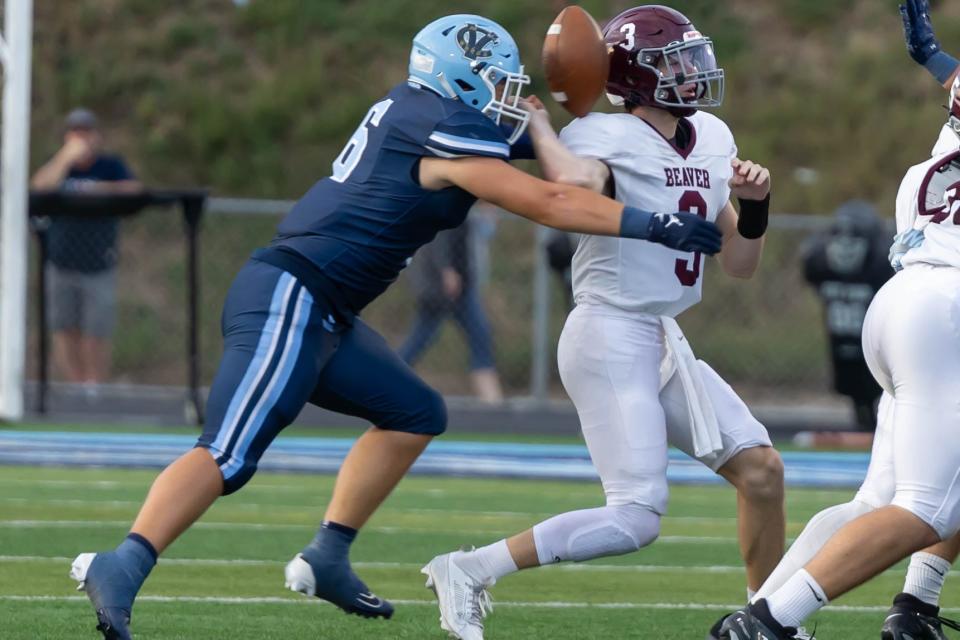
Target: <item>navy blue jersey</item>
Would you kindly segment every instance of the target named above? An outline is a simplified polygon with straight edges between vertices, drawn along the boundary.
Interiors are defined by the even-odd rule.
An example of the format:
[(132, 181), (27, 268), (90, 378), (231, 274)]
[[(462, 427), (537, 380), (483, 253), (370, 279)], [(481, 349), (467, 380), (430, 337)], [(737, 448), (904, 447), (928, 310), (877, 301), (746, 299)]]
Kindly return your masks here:
[[(311, 282), (327, 280), (324, 293), (339, 314), (348, 317), (361, 311), (396, 279), (418, 248), (430, 242), (438, 231), (460, 226), (476, 198), (456, 186), (433, 192), (420, 187), (418, 176), (419, 164), (422, 157), (453, 158), (475, 156), (509, 159), (511, 151), (504, 134), (494, 122), (479, 111), (456, 100), (444, 98), (430, 91), (403, 83), (394, 88), (386, 98), (373, 106), (333, 165), (333, 175), (317, 182), (283, 220), (270, 247), (255, 254), (256, 258), (278, 265)], [(304, 265), (314, 270), (313, 274), (304, 274)]]

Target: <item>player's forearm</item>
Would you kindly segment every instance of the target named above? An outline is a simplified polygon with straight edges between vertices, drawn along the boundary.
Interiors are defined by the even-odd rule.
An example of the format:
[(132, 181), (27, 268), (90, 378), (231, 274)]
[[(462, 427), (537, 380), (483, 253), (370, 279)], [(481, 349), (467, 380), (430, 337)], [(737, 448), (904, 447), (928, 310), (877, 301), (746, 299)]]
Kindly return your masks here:
[(752, 277), (759, 266), (765, 242), (765, 233), (767, 222), (765, 209), (769, 202), (769, 198), (762, 202), (740, 201), (745, 217), (741, 219), (731, 203), (727, 203), (718, 216), (717, 223), (723, 233), (723, 244), (719, 258), (721, 267), (726, 274), (732, 277), (747, 279)]
[(558, 185), (558, 189), (552, 192), (544, 211), (540, 212), (540, 223), (558, 230), (596, 235), (617, 236), (622, 235), (622, 217), (624, 208), (622, 204), (581, 187)]
[(760, 263), (765, 242), (765, 237), (754, 239), (747, 239), (734, 232), (730, 237), (725, 237), (722, 250), (719, 256), (722, 269), (729, 277), (748, 279), (754, 275)]
[(504, 208), (545, 226), (566, 231), (596, 235), (619, 236), (621, 229), (622, 204), (586, 189), (574, 186), (536, 180), (536, 188), (520, 189), (512, 190), (508, 197), (496, 203)]
[(599, 161), (578, 157), (565, 146), (548, 123), (533, 125), (529, 130), (539, 164), (545, 179), (554, 182), (587, 188), (602, 193), (605, 180), (596, 166)]

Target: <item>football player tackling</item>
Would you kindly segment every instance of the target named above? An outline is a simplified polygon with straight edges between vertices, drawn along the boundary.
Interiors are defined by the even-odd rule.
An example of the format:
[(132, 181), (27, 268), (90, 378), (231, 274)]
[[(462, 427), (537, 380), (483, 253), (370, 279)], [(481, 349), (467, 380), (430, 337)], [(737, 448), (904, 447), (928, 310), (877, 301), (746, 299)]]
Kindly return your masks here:
[(898, 233), (891, 251), (891, 261), (899, 273), (882, 288), (870, 306), (863, 328), (864, 352), (872, 372), (885, 391), (880, 407), (878, 427), (866, 480), (853, 501), (821, 511), (810, 522), (749, 607), (732, 615), (725, 624), (721, 636), (733, 640), (788, 640), (795, 637), (795, 627), (821, 607), (913, 553), (903, 594), (898, 595), (881, 631), (882, 640), (946, 640), (940, 624), (947, 621), (938, 618), (938, 600), (945, 576), (957, 554), (960, 523), (960, 453), (957, 443), (960, 427), (960, 201), (957, 197), (960, 186), (960, 82), (955, 78), (958, 61), (941, 51), (932, 31), (927, 0), (908, 0), (901, 8), (909, 53), (951, 91), (950, 116), (928, 160), (909, 169), (900, 186), (896, 204)]
[(328, 600), (345, 611), (367, 617), (391, 617), (393, 605), (376, 595), (351, 571), (348, 553), (357, 532), (385, 499), (433, 437), (445, 431), (446, 411), (442, 398), (414, 374), (377, 333), (361, 321), (357, 315), (395, 280), (413, 254), (440, 230), (459, 226), (478, 197), (532, 220), (566, 230), (652, 240), (687, 251), (718, 252), (722, 241), (718, 228), (694, 214), (680, 212), (664, 218), (586, 190), (539, 180), (509, 166), (512, 145), (523, 133), (530, 115), (520, 105), (520, 91), (528, 84), (514, 40), (500, 25), (479, 16), (453, 15), (432, 22), (413, 39), (408, 78), (373, 106), (333, 164), (332, 175), (317, 182), (281, 223), (272, 244), (254, 254), (235, 279), (223, 309), (224, 354), (210, 392), (207, 426), (196, 447), (166, 468), (155, 481), (126, 539), (113, 551), (78, 556), (71, 571), (91, 600), (104, 638), (127, 639), (133, 601), (160, 554), (222, 495), (236, 492), (253, 476), (262, 453), (308, 402), (374, 423), (356, 442), (341, 466), (330, 502), (317, 534), (285, 568), (288, 588)]
[[(585, 439), (606, 495), (606, 506), (557, 515), (516, 536), (470, 552), (456, 552), (434, 558), (423, 570), (438, 596), (442, 627), (463, 640), (481, 639), (489, 586), (505, 575), (529, 567), (629, 553), (652, 543), (659, 535), (661, 515), (666, 512), (668, 443), (677, 446), (731, 482), (738, 490), (740, 548), (747, 567), (748, 589), (758, 589), (782, 556), (784, 540), (783, 466), (764, 429), (734, 392), (708, 365), (694, 358), (673, 318), (700, 300), (704, 262), (701, 253), (678, 251), (647, 242), (583, 235), (573, 260), (573, 286), (576, 306), (567, 319), (557, 351), (563, 385), (576, 406)], [(722, 121), (697, 109), (720, 106), (724, 72), (716, 67), (711, 41), (700, 34), (686, 17), (664, 6), (643, 6), (623, 12), (608, 23), (603, 33), (611, 51), (607, 91), (625, 110), (618, 114), (593, 113), (568, 125), (557, 139), (545, 111), (532, 101), (530, 131), (546, 178), (562, 183), (582, 185), (642, 209), (688, 211), (718, 224), (724, 234), (720, 265), (730, 276), (748, 278), (755, 272), (761, 256), (768, 213), (770, 176), (762, 166), (738, 159), (733, 135)], [(731, 194), (740, 200), (740, 216), (730, 201)]]

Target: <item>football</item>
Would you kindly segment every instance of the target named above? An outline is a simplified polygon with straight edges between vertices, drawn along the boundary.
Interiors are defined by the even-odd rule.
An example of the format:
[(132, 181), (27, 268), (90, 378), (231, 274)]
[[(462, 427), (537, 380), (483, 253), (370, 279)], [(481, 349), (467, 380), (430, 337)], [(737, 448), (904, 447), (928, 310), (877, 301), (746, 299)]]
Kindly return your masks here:
[(574, 4), (563, 9), (550, 26), (543, 45), (542, 56), (546, 78), (552, 97), (574, 116), (581, 117), (587, 114), (604, 90), (609, 70), (609, 59), (606, 45), (599, 26), (589, 13)]

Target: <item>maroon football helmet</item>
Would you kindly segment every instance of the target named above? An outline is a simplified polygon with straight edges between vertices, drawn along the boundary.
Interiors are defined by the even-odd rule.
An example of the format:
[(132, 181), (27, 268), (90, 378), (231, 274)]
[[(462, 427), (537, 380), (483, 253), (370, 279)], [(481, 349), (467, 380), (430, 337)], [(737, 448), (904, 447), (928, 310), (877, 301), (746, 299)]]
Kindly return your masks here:
[(626, 102), (637, 105), (662, 108), (679, 117), (692, 115), (699, 108), (720, 106), (723, 100), (724, 72), (716, 64), (712, 41), (702, 35), (684, 15), (673, 9), (660, 5), (645, 5), (622, 12), (607, 24), (603, 33), (610, 55), (610, 70), (607, 85), (608, 96), (614, 104), (622, 105)]

